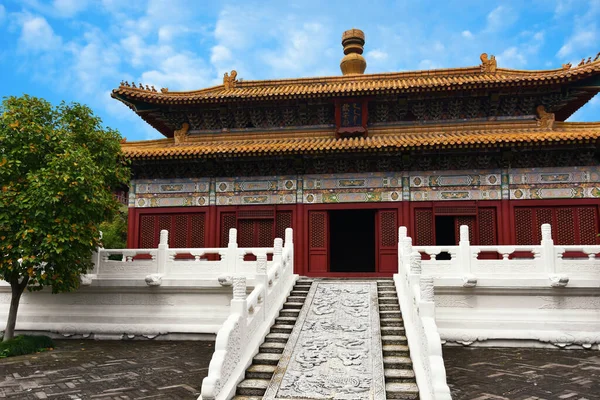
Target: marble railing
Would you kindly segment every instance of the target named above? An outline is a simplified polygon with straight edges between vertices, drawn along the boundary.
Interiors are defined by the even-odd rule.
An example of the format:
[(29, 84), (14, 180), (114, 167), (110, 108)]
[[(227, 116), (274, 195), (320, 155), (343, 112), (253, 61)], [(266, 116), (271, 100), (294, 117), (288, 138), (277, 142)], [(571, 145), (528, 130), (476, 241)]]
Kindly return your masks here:
[[(454, 286), (473, 287), (561, 287), (597, 287), (600, 269), (600, 259), (595, 256), (600, 253), (600, 245), (554, 245), (549, 224), (541, 225), (542, 239), (540, 245), (510, 245), (476, 246), (470, 244), (468, 226), (460, 226), (460, 240), (458, 246), (412, 246), (410, 252), (415, 250), (423, 255), (428, 255), (430, 259), (422, 261), (423, 272), (434, 277), (436, 286), (450, 287)], [(401, 247), (400, 254), (404, 251)]]
[[(92, 272), (81, 277), (82, 285), (89, 285), (95, 280), (121, 280), (129, 283), (146, 284), (150, 286), (168, 285), (172, 284), (194, 286), (216, 285), (231, 286), (233, 275), (241, 275), (253, 282), (255, 277), (259, 260), (263, 260), (267, 266), (272, 265), (273, 261), (266, 261), (269, 255), (273, 256), (276, 248), (239, 248), (237, 242), (237, 229), (231, 229), (229, 233), (229, 242), (227, 248), (169, 248), (168, 241), (169, 235), (167, 230), (161, 230), (160, 235), (160, 241), (157, 249), (105, 249), (101, 248), (93, 255), (94, 267)], [(245, 255), (254, 255), (255, 261), (245, 261)]]
[(265, 253), (257, 255), (256, 268), (254, 278), (255, 284), (251, 293), (247, 296), (247, 280), (241, 273), (233, 274), (233, 298), (231, 302), (231, 313), (217, 335), (214, 353), (209, 366), (208, 376), (203, 380), (200, 399), (207, 400), (230, 399), (234, 394), (237, 384), (243, 379), (246, 368), (250, 365), (259, 348), (298, 277), (293, 274), (294, 262), (293, 231), (288, 227), (285, 232), (285, 245), (281, 239), (275, 239), (273, 251), (273, 261), (268, 265)]
[(423, 400), (451, 400), (451, 393), (446, 381), (446, 374), (442, 354), (442, 345), (435, 319), (434, 286), (433, 278), (422, 273), (420, 253), (412, 250), (412, 240), (407, 235), (406, 227), (399, 227), (399, 272), (393, 276), (402, 313), (411, 358), (419, 391), (419, 397)]

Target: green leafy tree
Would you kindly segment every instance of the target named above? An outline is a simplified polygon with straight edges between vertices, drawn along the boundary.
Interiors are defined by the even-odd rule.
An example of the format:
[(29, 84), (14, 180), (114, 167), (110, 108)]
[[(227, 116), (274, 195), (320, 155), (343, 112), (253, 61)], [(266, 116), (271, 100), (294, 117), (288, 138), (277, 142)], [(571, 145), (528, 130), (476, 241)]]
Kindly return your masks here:
[(120, 210), (111, 220), (102, 223), (99, 228), (102, 232), (102, 247), (109, 249), (120, 249), (126, 247), (127, 239), (127, 210)]
[(117, 131), (102, 127), (101, 121), (88, 107), (78, 104), (61, 104), (55, 107), (45, 100), (25, 95), (21, 97), (8, 97), (1, 102), (0, 111), (0, 277), (10, 284), (12, 291), (11, 303), (4, 337), (5, 341), (13, 337), (20, 298), (25, 289), (36, 290), (49, 286), (53, 293), (72, 291), (79, 287), (79, 277), (91, 267), (91, 253), (99, 244), (98, 224), (112, 218), (119, 207), (112, 190), (127, 183), (129, 172), (120, 149), (121, 137)]

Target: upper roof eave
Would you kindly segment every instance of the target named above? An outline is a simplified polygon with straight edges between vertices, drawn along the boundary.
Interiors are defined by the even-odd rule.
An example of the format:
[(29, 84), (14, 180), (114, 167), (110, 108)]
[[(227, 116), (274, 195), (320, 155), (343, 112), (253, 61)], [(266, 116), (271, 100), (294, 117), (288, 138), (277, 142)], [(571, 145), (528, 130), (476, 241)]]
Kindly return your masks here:
[(124, 101), (161, 104), (194, 103), (215, 102), (233, 100), (246, 100), (294, 97), (321, 97), (335, 95), (354, 95), (364, 93), (393, 92), (412, 92), (438, 89), (442, 87), (449, 89), (466, 87), (471, 88), (500, 86), (517, 83), (525, 85), (577, 80), (600, 73), (600, 59), (593, 62), (574, 67), (548, 70), (522, 70), (499, 68), (494, 72), (482, 72), (480, 66), (460, 68), (369, 74), (269, 80), (246, 80), (235, 81), (232, 87), (227, 87), (223, 84), (199, 90), (175, 92), (165, 90), (161, 92), (123, 85), (113, 91), (112, 96)]

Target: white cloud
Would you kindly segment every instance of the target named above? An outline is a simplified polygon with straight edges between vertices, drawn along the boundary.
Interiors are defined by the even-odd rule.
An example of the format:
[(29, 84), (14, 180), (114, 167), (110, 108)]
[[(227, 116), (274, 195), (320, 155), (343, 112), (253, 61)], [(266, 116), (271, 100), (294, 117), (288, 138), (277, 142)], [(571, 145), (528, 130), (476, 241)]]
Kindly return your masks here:
[(492, 32), (501, 30), (506, 28), (512, 25), (517, 19), (517, 15), (512, 9), (502, 5), (497, 7), (493, 10), (487, 15), (487, 23), (486, 30)]
[(88, 6), (88, 0), (54, 0), (53, 5), (54, 9), (59, 16), (66, 17), (71, 17), (86, 9)]
[(21, 34), (19, 40), (20, 50), (43, 51), (48, 51), (56, 49), (60, 47), (62, 43), (61, 37), (55, 34), (53, 29), (43, 17), (39, 16), (25, 15), (21, 27)]
[(388, 59), (388, 53), (379, 49), (375, 49), (366, 53), (366, 56), (367, 62), (371, 60), (380, 61), (384, 61)]
[(595, 26), (591, 26), (593, 27), (588, 27), (584, 30), (580, 30), (572, 35), (558, 51), (557, 56), (563, 59), (587, 49), (592, 49), (596, 44), (598, 40), (598, 33)]
[(510, 67), (514, 68), (517, 67), (521, 67), (527, 64), (527, 59), (521, 51), (517, 47), (513, 46), (506, 49), (500, 54), (497, 57), (497, 61), (500, 66), (505, 67)]
[(146, 84), (153, 85), (157, 88), (163, 87), (167, 87), (171, 90), (194, 90), (205, 87), (209, 84), (211, 77), (210, 70), (202, 59), (188, 53), (179, 53), (165, 59), (158, 65), (158, 68), (144, 72), (141, 76), (141, 81)]
[(468, 30), (464, 30), (461, 34), (461, 36), (468, 39), (471, 39), (475, 36)]

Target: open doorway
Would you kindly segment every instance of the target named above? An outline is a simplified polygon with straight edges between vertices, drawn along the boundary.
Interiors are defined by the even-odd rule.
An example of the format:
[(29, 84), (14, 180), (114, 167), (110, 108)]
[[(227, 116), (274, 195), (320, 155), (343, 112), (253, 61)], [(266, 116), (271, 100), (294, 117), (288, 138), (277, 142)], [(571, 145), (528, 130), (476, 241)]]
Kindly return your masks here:
[(329, 210), (330, 246), (330, 272), (375, 272), (376, 257), (375, 220), (376, 210)]
[[(456, 245), (455, 216), (435, 216), (435, 244), (438, 246), (448, 245), (452, 246)], [(442, 252), (436, 256), (436, 260), (449, 260), (452, 258), (448, 252)]]

